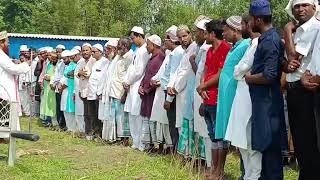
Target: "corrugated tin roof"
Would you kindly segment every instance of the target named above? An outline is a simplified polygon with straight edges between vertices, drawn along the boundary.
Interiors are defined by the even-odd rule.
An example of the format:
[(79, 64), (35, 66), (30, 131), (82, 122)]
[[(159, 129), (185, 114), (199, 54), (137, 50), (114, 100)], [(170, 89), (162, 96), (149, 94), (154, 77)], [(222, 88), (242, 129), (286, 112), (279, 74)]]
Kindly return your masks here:
[(76, 36), (60, 35), (56, 35), (38, 34), (30, 34), (12, 33), (8, 33), (9, 37), (13, 37), (30, 38), (34, 38), (51, 39), (56, 39), (73, 40), (83, 40), (102, 41), (117, 40), (120, 38), (113, 38), (103, 37), (99, 37), (81, 36)]

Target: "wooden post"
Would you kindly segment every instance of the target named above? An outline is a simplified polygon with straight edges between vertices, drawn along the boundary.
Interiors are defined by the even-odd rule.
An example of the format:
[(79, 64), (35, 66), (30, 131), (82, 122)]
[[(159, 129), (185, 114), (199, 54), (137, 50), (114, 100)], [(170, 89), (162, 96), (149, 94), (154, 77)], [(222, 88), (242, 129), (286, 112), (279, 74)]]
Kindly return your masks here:
[[(19, 103), (17, 102), (11, 102), (10, 105), (10, 110), (9, 125), (10, 131), (17, 131), (17, 124), (19, 120)], [(9, 144), (8, 161), (8, 165), (13, 167), (16, 159), (16, 138), (15, 138), (10, 135), (9, 140), (10, 141)]]

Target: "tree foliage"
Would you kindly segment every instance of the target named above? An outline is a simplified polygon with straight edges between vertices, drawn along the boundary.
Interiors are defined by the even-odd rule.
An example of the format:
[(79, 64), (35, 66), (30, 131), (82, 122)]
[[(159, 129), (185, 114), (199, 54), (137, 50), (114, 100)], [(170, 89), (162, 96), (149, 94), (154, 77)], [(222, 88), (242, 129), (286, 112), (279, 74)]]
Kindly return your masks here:
[[(224, 19), (232, 15), (242, 15), (248, 12), (250, 0), (0, 0), (0, 28), (11, 32), (73, 35), (99, 36), (118, 37), (126, 35), (131, 27), (135, 25), (143, 26), (148, 33), (153, 33), (162, 34), (169, 26), (174, 25), (185, 24), (191, 27), (196, 17), (202, 14), (214, 18)], [(271, 0), (273, 5), (273, 10), (275, 23), (278, 27), (284, 25), (288, 20), (287, 16), (284, 11), (287, 1), (281, 0)]]

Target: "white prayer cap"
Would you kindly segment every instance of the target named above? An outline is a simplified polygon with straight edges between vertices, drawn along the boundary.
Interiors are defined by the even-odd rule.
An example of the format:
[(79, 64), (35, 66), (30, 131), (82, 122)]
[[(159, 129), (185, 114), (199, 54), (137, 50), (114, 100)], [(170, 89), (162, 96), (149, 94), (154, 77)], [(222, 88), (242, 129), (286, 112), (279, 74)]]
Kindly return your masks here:
[(0, 34), (0, 40), (6, 39), (8, 36), (8, 35), (7, 31), (1, 31)]
[(315, 5), (316, 9), (316, 11), (319, 11), (319, 7), (318, 0), (290, 0), (287, 5), (285, 9), (285, 10), (290, 17), (294, 19), (296, 18), (294, 16), (292, 10), (293, 9), (295, 5), (302, 4), (308, 4)]
[(92, 48), (91, 44), (87, 43), (84, 43), (82, 46), (82, 48), (86, 46)]
[(206, 24), (210, 22), (210, 20), (206, 19), (202, 19), (204, 20), (200, 20), (196, 25), (196, 27), (200, 29), (205, 31), (206, 29)]
[(73, 56), (79, 54), (81, 52), (79, 50), (74, 48), (74, 49), (71, 50), (71, 56)]
[(20, 47), (20, 51), (29, 51), (28, 47), (26, 46), (28, 45), (21, 45)]
[(98, 49), (100, 52), (103, 52), (103, 46), (100, 44), (96, 44), (91, 47)]
[(131, 32), (133, 32), (144, 35), (144, 31), (143, 28), (136, 26), (134, 26), (131, 30)]
[(173, 25), (167, 29), (166, 32), (167, 33), (172, 32), (176, 32), (178, 28), (177, 26)]
[(64, 45), (60, 44), (56, 46), (56, 49), (61, 49), (65, 50), (66, 49)]
[(105, 45), (106, 48), (108, 46), (117, 47), (118, 43), (118, 40), (109, 40)]
[(227, 25), (234, 29), (234, 30), (238, 30), (241, 31), (241, 26), (242, 28), (241, 24), (242, 18), (241, 16), (233, 16), (229, 17), (226, 21)]
[(81, 47), (80, 46), (76, 46), (72, 48), (75, 49), (79, 51), (81, 51)]
[(174, 25), (171, 26), (171, 27), (166, 30), (167, 37), (168, 35), (169, 37), (172, 42), (176, 42), (180, 40), (179, 39), (177, 36), (177, 31), (178, 27)]
[(61, 56), (62, 58), (67, 57), (73, 56), (72, 55), (70, 50), (64, 50), (61, 54)]
[(160, 47), (161, 45), (161, 38), (157, 35), (152, 35), (150, 36), (146, 39), (152, 42), (152, 43)]
[(45, 47), (41, 47), (40, 49), (39, 47), (39, 52), (43, 52), (46, 51)]
[(45, 51), (49, 52), (53, 52), (53, 48), (48, 46), (49, 47), (44, 47), (45, 49)]

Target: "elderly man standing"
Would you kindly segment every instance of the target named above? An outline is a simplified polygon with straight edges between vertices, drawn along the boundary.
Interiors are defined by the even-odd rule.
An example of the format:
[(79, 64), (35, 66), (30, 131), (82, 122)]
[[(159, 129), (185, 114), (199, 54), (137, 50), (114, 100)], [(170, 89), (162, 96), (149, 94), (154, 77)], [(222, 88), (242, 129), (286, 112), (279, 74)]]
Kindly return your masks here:
[(161, 66), (165, 57), (165, 56), (161, 49), (161, 38), (157, 35), (153, 35), (147, 38), (147, 50), (152, 56), (147, 64), (144, 77), (141, 82), (139, 89), (139, 94), (142, 100), (140, 114), (142, 118), (142, 123), (141, 140), (143, 144), (144, 144), (146, 148), (152, 148), (153, 145), (157, 143), (156, 132), (156, 121), (150, 121), (154, 98), (156, 90), (156, 86), (151, 83), (151, 78), (157, 73)]
[[(28, 65), (32, 62), (28, 61), (24, 62), (20, 64), (14, 64), (7, 54), (3, 51), (9, 48), (9, 41), (8, 36), (6, 31), (2, 31), (0, 34), (0, 80), (1, 78), (0, 85), (0, 102), (1, 100), (0, 106), (1, 114), (3, 114), (2, 110), (8, 110), (5, 108), (3, 109), (6, 103), (15, 102), (19, 102), (20, 98), (19, 99), (18, 85), (16, 79), (18, 75), (26, 73), (31, 70), (30, 66)], [(0, 133), (0, 141), (1, 143), (1, 138), (9, 138), (4, 136)], [(18, 120), (18, 124), (17, 127), (20, 128), (20, 125)]]
[(105, 58), (109, 59), (111, 61), (114, 59), (117, 54), (117, 50), (118, 42), (117, 40), (111, 40), (107, 42), (104, 47), (105, 47)]
[(133, 42), (138, 48), (136, 51), (136, 55), (129, 67), (127, 73), (125, 80), (123, 84), (128, 93), (125, 105), (125, 112), (129, 112), (129, 122), (131, 134), (133, 141), (132, 149), (138, 149), (142, 151), (145, 149), (142, 143), (140, 138), (142, 127), (142, 120), (140, 116), (141, 104), (141, 99), (138, 93), (139, 87), (145, 71), (145, 68), (150, 58), (150, 56), (147, 50), (146, 45), (143, 28), (135, 26), (131, 31), (131, 38)]
[(64, 71), (66, 66), (63, 59), (61, 57), (62, 52), (65, 50), (65, 46), (60, 44), (56, 46), (56, 52), (58, 59), (58, 61), (56, 69), (54, 76), (54, 78), (50, 85), (52, 89), (55, 89), (56, 97), (56, 109), (57, 117), (56, 117), (59, 124), (59, 126), (61, 129), (65, 129), (66, 125), (64, 114), (60, 107), (61, 97), (61, 92), (59, 92), (58, 88), (60, 84), (60, 81), (63, 76)]
[[(318, 43), (316, 43), (316, 38), (320, 30), (320, 22), (315, 18), (316, 10), (318, 6), (318, 2), (313, 0), (291, 0), (286, 8), (287, 13), (299, 23), (295, 24), (291, 22), (286, 25), (285, 30), (286, 50), (289, 63), (287, 67), (287, 80), (288, 84), (287, 97), (289, 121), (295, 151), (300, 169), (299, 179), (319, 179), (320, 176), (317, 170), (320, 165), (320, 150), (317, 146), (317, 136), (316, 127), (317, 121), (315, 117), (314, 112), (313, 103), (314, 99), (315, 99), (313, 91), (319, 87), (319, 81), (313, 81), (310, 72), (314, 75), (316, 75), (317, 63), (320, 57), (312, 53), (318, 49)], [(311, 58), (316, 60), (311, 62)], [(302, 76), (304, 72), (306, 76)]]
[(92, 67), (96, 61), (97, 60), (92, 57), (92, 47), (90, 44), (86, 43), (82, 45), (82, 56), (83, 58), (78, 62), (77, 67), (75, 72), (75, 76), (80, 79), (79, 80), (79, 92), (77, 92), (82, 100), (84, 105), (84, 113), (85, 129), (86, 139), (89, 140), (93, 140), (92, 124), (91, 124), (94, 120), (95, 117), (93, 112), (93, 114), (90, 113), (91, 107), (90, 107), (88, 99), (87, 100), (88, 94), (88, 83), (90, 76), (92, 72)]
[(101, 78), (106, 78), (102, 76), (104, 71), (105, 72), (109, 65), (109, 60), (103, 56), (103, 46), (100, 44), (95, 44), (92, 48), (92, 57), (97, 60), (96, 61), (92, 67), (92, 72), (89, 78), (88, 85), (88, 92), (87, 94), (88, 106), (89, 121), (86, 121), (86, 129), (91, 131), (93, 136), (94, 135), (100, 137), (101, 137), (102, 129), (102, 123), (98, 118), (99, 103), (98, 98), (98, 88), (100, 84), (99, 83), (101, 82)]
[(84, 113), (84, 107), (83, 102), (80, 97), (78, 91), (79, 93), (80, 88), (79, 85), (79, 81), (80, 81), (79, 77), (75, 76), (75, 73), (79, 71), (79, 62), (81, 59), (81, 46), (80, 48), (80, 52), (75, 46), (71, 51), (71, 53), (74, 55), (71, 57), (76, 65), (76, 66), (74, 70), (74, 79), (75, 105), (75, 118), (77, 129), (78, 133), (79, 132), (81, 138), (83, 136), (85, 132)]
[(54, 76), (58, 59), (57, 55), (54, 53), (50, 53), (49, 64), (48, 62), (46, 66), (44, 69), (43, 76), (43, 80), (42, 84), (43, 92), (41, 96), (40, 114), (40, 118), (42, 118), (43, 123), (45, 127), (53, 126), (57, 126), (59, 124), (56, 120), (56, 98), (55, 89), (51, 88), (50, 85), (54, 79)]

